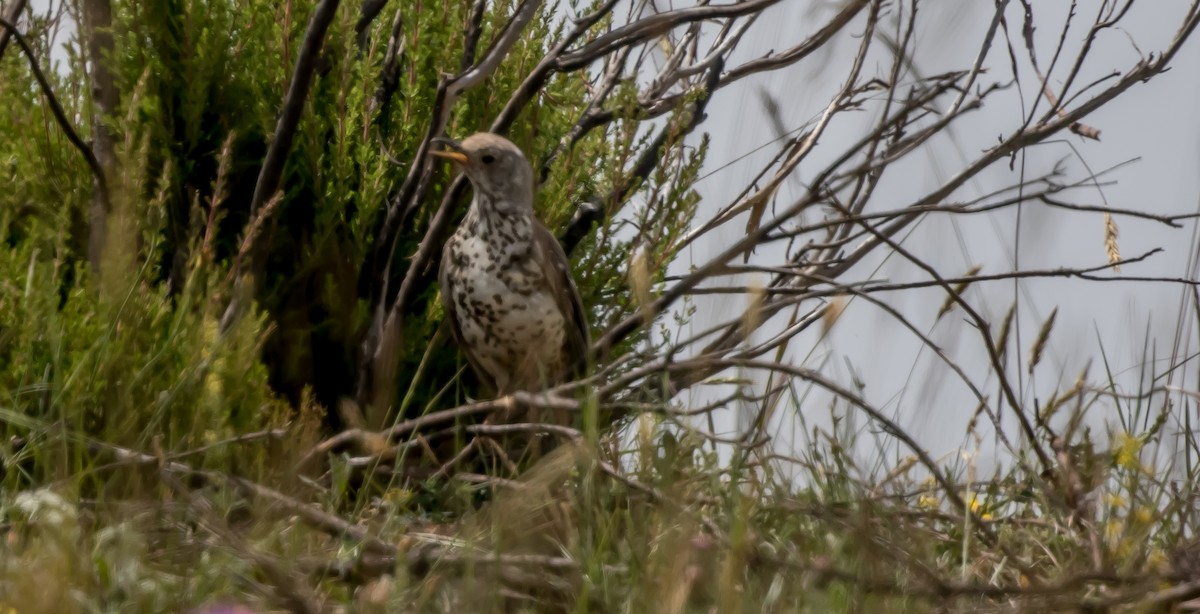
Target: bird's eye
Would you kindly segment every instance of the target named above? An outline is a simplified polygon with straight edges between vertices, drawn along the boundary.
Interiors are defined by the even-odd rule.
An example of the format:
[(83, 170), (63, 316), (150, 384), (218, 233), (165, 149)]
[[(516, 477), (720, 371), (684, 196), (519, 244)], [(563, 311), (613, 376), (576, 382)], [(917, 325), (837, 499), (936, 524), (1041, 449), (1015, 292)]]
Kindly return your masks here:
[(485, 164), (490, 164), (495, 161), (495, 157), (489, 154), (481, 156), (481, 161)]

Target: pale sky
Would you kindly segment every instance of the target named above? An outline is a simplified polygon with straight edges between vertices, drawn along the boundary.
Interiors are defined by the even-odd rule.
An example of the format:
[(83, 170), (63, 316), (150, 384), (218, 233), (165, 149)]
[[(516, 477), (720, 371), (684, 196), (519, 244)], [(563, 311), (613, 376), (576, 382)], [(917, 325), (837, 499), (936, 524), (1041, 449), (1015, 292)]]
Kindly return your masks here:
[[(1195, 212), (1200, 206), (1200, 122), (1195, 111), (1200, 95), (1200, 41), (1191, 40), (1175, 58), (1172, 71), (1138, 85), (1085, 121), (1102, 132), (1100, 143), (1071, 135), (1028, 151), (1026, 172), (1034, 176), (1063, 160), (1074, 180), (1087, 177), (1084, 164), (1096, 171), (1137, 159), (1104, 178), (1117, 182), (1102, 189), (1109, 206), (1162, 214)], [(1048, 399), (1053, 390), (1069, 388), (1090, 361), (1092, 381), (1103, 382), (1102, 345), (1122, 391), (1136, 393), (1145, 340), (1161, 360), (1168, 358), (1177, 336), (1186, 341), (1184, 356), (1196, 347), (1190, 302), (1182, 330), (1177, 323), (1184, 286), (1128, 282), (1103, 283), (1039, 278), (1020, 282), (1022, 369), (1040, 324), (1056, 306), (1058, 315), (1048, 351), (1032, 380), (1024, 380), (1024, 398)], [(933, 455), (956, 454), (975, 403), (965, 386), (917, 339), (879, 309), (861, 300), (850, 307), (827, 340), (818, 343), (814, 333), (793, 344), (792, 360), (812, 366), (825, 362), (825, 371), (844, 384), (850, 384), (849, 364), (867, 385), (863, 395), (905, 425)], [(756, 92), (762, 87), (778, 101), (789, 128), (797, 128), (820, 112), (836, 90), (858, 42), (843, 36), (829, 56), (741, 83), (716, 94), (704, 128), (714, 137), (708, 166), (718, 168), (769, 141), (774, 136)], [(874, 210), (892, 209), (933, 188), (1004, 134), (1010, 134), (1022, 117), (1015, 88), (989, 101), (983, 110), (954, 124), (953, 139), (943, 138), (889, 170), (875, 196)], [(948, 277), (961, 275), (974, 263), (993, 274), (1014, 269), (1015, 208), (988, 215), (926, 218), (903, 243)], [(1022, 270), (1101, 265), (1107, 262), (1101, 213), (1062, 212), (1034, 204), (1023, 207), (1019, 253)], [(970, 68), (993, 14), (992, 3), (934, 0), (922, 3), (916, 63), (924, 74)], [(1078, 82), (1132, 66), (1143, 53), (1158, 51), (1170, 41), (1185, 2), (1138, 2), (1122, 26), (1101, 34)], [(994, 380), (984, 378), (986, 359), (978, 335), (957, 311), (933, 323), (946, 294), (934, 289), (882, 295), (960, 363), (991, 399), (997, 398)], [(1177, 230), (1149, 221), (1118, 217), (1121, 255), (1131, 257), (1158, 246), (1166, 250), (1143, 263), (1124, 267), (1122, 274), (1197, 278), (1188, 260), (1197, 247), (1192, 221)], [(832, 14), (830, 4), (783, 2), (755, 24), (741, 51), (745, 58), (793, 45)], [(776, 150), (768, 148), (699, 185), (707, 203), (726, 204), (744, 184), (743, 179)], [(1013, 282), (993, 282), (972, 288), (966, 296), (985, 317), (998, 323), (1014, 299)], [(1068, 3), (1034, 3), (1039, 61), (1052, 55)], [(851, 279), (928, 280), (924, 273), (896, 256), (872, 274), (878, 260), (859, 267)], [(1000, 163), (960, 189), (953, 198), (961, 200), (1018, 182), (1018, 174)], [(985, 81), (1010, 79), (1008, 52), (998, 43), (987, 57)], [(826, 156), (836, 154), (860, 126), (845, 120), (820, 140)], [(1075, 26), (1066, 39), (1077, 48), (1099, 2), (1080, 1)], [(814, 393), (799, 410), (814, 424), (828, 423), (827, 396)], [(737, 237), (744, 224), (734, 223), (707, 245), (698, 245), (690, 256), (701, 263), (709, 251)], [(698, 330), (714, 323), (704, 316), (742, 307), (702, 299)], [(1100, 192), (1080, 190), (1070, 201), (1103, 206)], [(1020, 4), (1013, 1), (1007, 15), (1019, 37), (1021, 19)], [(759, 263), (780, 262), (780, 251), (768, 249), (757, 254)], [(1172, 383), (1196, 389), (1195, 367)], [(885, 75), (887, 63), (868, 64), (868, 75)], [(986, 440), (981, 451), (982, 465), (989, 465), (993, 451)], [(815, 153), (813, 165), (801, 164), (800, 180), (824, 158)], [(1015, 423), (1006, 419), (1005, 430), (1015, 437)], [(1096, 426), (1117, 416), (1093, 416)], [(1034, 91), (1026, 84), (1026, 101)]]

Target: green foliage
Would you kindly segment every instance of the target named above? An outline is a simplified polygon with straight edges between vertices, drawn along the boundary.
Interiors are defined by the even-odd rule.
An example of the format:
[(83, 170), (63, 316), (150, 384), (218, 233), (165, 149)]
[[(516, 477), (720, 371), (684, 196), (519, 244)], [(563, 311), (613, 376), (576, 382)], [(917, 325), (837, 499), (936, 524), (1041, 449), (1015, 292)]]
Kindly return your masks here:
[[(217, 469), (254, 479), (289, 471), (293, 456), (264, 445), (230, 445), (231, 437), (286, 425), (292, 438), (311, 432), (318, 416), (352, 395), (374, 290), (370, 267), (382, 221), (409, 169), (407, 163), (427, 128), (441, 74), (459, 71), (470, 2), (433, 3), (419, 11), (391, 2), (371, 25), (364, 50), (356, 43), (357, 6), (344, 2), (324, 42), (317, 72), (282, 178), (280, 202), (249, 242), (251, 198), (315, 1), (279, 3), (242, 0), (151, 0), (113, 3), (113, 52), (105, 58), (120, 96), (119, 108), (102, 120), (115, 136), (117, 163), (110, 180), (109, 239), (99, 275), (87, 260), (92, 179), (88, 167), (52, 120), (26, 61), (10, 47), (0, 63), (0, 271), (0, 482), (6, 493), (30, 492), (53, 483), (67, 500), (165, 496), (141, 454), (185, 458), (196, 469)], [(611, 298), (621, 286), (634, 240), (615, 231), (632, 220), (646, 227), (639, 246), (652, 249), (658, 280), (671, 254), (671, 240), (688, 225), (697, 198), (689, 187), (704, 154), (667, 149), (674, 171), (650, 177), (632, 214), (621, 201), (604, 203), (612, 226), (602, 228), (575, 253), (575, 264), (598, 329), (632, 312), (636, 304)], [(163, 547), (133, 533), (127, 524), (113, 524), (39, 564), (75, 566), (92, 546), (96, 575), (74, 566), (63, 581), (87, 584), (100, 605), (118, 597), (155, 611), (201, 600), (161, 601), (163, 594), (214, 594), (223, 589), (202, 579), (181, 585), (169, 565), (147, 566), (143, 558)], [(619, 184), (638, 143), (636, 120), (611, 130), (594, 130), (551, 164), (535, 206), (552, 229), (562, 228), (583, 196), (609, 193)], [(471, 389), (452, 385), (461, 366), (453, 344), (430, 345), (442, 318), (435, 284), (424, 283), (406, 318), (396, 390), (408, 415), (461, 403)], [(486, 128), (563, 28), (548, 5), (484, 87), (472, 89), (455, 105), (447, 132), (458, 137)], [(508, 131), (537, 167), (583, 112), (588, 86), (580, 74), (554, 75)], [(84, 139), (90, 134), (93, 105), (82, 35), (65, 43), (68, 60), (49, 73), (57, 96)], [(439, 167), (419, 208), (405, 220), (393, 254), (392, 283), (397, 285), (449, 183), (448, 171)], [(246, 317), (226, 319), (225, 308), (247, 281), (237, 276), (252, 241), (267, 254), (254, 307)], [(396, 91), (385, 106), (379, 100), (385, 48), (398, 10), (403, 40)], [(50, 22), (34, 20), (27, 31), (44, 67), (62, 38)], [(505, 23), (515, 3), (488, 3), (478, 54)], [(363, 508), (354, 485), (330, 496), (332, 505)], [(438, 503), (405, 495), (402, 499), (427, 507)], [(120, 513), (101, 502), (95, 513)]]
[[(69, 404), (100, 394), (87, 412), (99, 425), (119, 406), (140, 403), (139, 416), (175, 409), (150, 395), (130, 397), (120, 374), (133, 369), (146, 390), (172, 390), (190, 400), (198, 378), (158, 381), (194, 366), (221, 306), (234, 292), (228, 277), (251, 221), (250, 198), (313, 4), (156, 0), (114, 3), (114, 52), (108, 61), (121, 97), (120, 108), (106, 120), (117, 138), (122, 160), (115, 192), (127, 227), (115, 231), (113, 285), (100, 295), (111, 299), (128, 292), (119, 309), (92, 295), (102, 280), (87, 278), (85, 255), (90, 178), (78, 155), (55, 130), (27, 130), (47, 119), (37, 97), (26, 65), (9, 57), (0, 67), (4, 72), (3, 158), (12, 189), (3, 194), (4, 232), (11, 246), (5, 273), (10, 287), (23, 288), (26, 276), (37, 296), (24, 299), (31, 313), (8, 314), (25, 325), (6, 333), (16, 338), (48, 316), (58, 318), (65, 346), (49, 372), (86, 374), (94, 383), (74, 389)], [(264, 316), (242, 347), (261, 359), (273, 387), (250, 394), (242, 389), (262, 386), (261, 377), (249, 377), (228, 392), (254, 398), (280, 394), (295, 405), (308, 388), (326, 408), (352, 394), (372, 297), (371, 258), (383, 216), (408, 169), (403, 163), (425, 133), (440, 75), (458, 70), (469, 3), (455, 2), (400, 15), (403, 49), (396, 94), (380, 115), (377, 98), (384, 51), (398, 6), (389, 6), (373, 23), (365, 50), (356, 46), (354, 7), (342, 7), (326, 38), (315, 81), (282, 180), (283, 198), (258, 237), (268, 253), (258, 301)], [(562, 228), (582, 195), (602, 193), (618, 183), (634, 142), (632, 131), (595, 131), (553, 163), (538, 200), (539, 213), (554, 228)], [(440, 318), (435, 285), (426, 283), (406, 322), (400, 372), (415, 373), (424, 360), (421, 381), (401, 376), (397, 389), (417, 409), (456, 401), (436, 396), (458, 369), (453, 346), (425, 355)], [(562, 28), (546, 8), (485, 87), (471, 89), (455, 107), (448, 132), (457, 136), (484, 129)], [(509, 136), (529, 153), (535, 167), (582, 112), (586, 91), (579, 74), (556, 75), (516, 121)], [(610, 323), (634, 306), (609, 300), (627, 262), (629, 243), (602, 229), (576, 256), (585, 294), (597, 308), (596, 327)], [(449, 179), (440, 168), (422, 206), (405, 223), (394, 252), (393, 277), (397, 284)], [(669, 220), (674, 231), (685, 227), (695, 198), (678, 194), (659, 199), (659, 185), (685, 190), (693, 175), (670, 180), (653, 177), (654, 202), (640, 207), (638, 216)], [(87, 134), (90, 104), (81, 50), (73, 45), (71, 70), (59, 74), (59, 97)], [(506, 20), (512, 6), (492, 2), (482, 23), (484, 44)], [(18, 387), (29, 385), (35, 365), (12, 361)], [(662, 249), (655, 261), (661, 265), (670, 253), (664, 233), (643, 240)], [(151, 370), (143, 368), (136, 348), (157, 348)], [(34, 30), (31, 37), (49, 47), (49, 31)], [(618, 220), (623, 203), (607, 203), (609, 215)], [(120, 422), (126, 425), (160, 423), (162, 418)], [(52, 310), (53, 292), (62, 294), (61, 304)], [(126, 321), (144, 324), (124, 333)]]

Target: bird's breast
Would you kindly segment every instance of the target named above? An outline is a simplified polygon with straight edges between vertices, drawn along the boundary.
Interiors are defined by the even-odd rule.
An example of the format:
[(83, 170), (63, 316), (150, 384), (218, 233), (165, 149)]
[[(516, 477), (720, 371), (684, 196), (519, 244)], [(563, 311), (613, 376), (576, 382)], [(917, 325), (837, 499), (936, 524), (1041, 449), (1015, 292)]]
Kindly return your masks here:
[(531, 388), (537, 383), (530, 379), (548, 375), (561, 368), (565, 331), (565, 321), (542, 271), (533, 260), (532, 243), (512, 240), (507, 232), (482, 236), (472, 233), (469, 227), (460, 227), (448, 245), (446, 256), (450, 259), (446, 276), (448, 297), (453, 303), (466, 351), (470, 352), (481, 366), (500, 382), (509, 381), (516, 387)]

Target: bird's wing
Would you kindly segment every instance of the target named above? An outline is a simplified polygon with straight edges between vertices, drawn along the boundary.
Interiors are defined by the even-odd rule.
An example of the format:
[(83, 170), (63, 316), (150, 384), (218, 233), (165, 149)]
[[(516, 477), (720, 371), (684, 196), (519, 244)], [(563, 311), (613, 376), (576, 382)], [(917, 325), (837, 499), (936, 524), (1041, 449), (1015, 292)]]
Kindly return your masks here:
[(494, 377), (481, 366), (474, 356), (471, 348), (465, 342), (458, 320), (458, 316), (452, 296), (452, 283), (449, 278), (450, 243), (449, 240), (443, 250), (438, 279), (445, 323), (449, 327), (455, 343), (467, 360), (487, 396), (494, 394), (497, 388)]
[(543, 276), (548, 282), (560, 312), (564, 314), (566, 328), (564, 339), (568, 371), (567, 375), (573, 378), (583, 375), (589, 362), (590, 338), (588, 318), (581, 297), (570, 270), (570, 262), (555, 236), (543, 225), (535, 219), (533, 235), (535, 246), (541, 257), (534, 259), (542, 269)]

